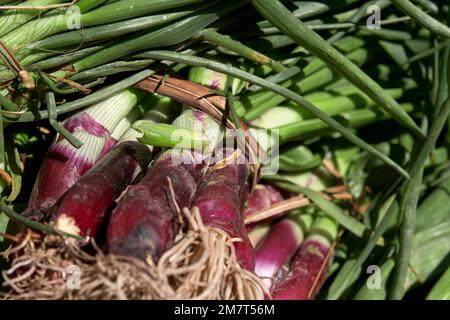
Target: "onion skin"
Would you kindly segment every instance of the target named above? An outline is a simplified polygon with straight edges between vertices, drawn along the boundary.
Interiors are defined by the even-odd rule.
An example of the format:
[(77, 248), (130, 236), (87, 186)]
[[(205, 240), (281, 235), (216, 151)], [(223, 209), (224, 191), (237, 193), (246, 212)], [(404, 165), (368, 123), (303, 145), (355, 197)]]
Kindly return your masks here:
[(247, 203), (248, 201), (248, 206), (244, 213), (244, 218), (248, 217), (251, 214), (257, 211), (265, 209), (285, 199), (280, 192), (275, 188), (270, 185), (257, 184), (254, 189), (248, 198)]
[(159, 157), (155, 162), (142, 180), (128, 188), (112, 213), (107, 232), (107, 240), (110, 254), (133, 256), (145, 261), (149, 255), (156, 262), (163, 253), (174, 244), (175, 237), (180, 229), (177, 208), (190, 207), (198, 185), (204, 176), (204, 164), (197, 161), (188, 162), (185, 158), (193, 157), (190, 151), (186, 151), (181, 158), (170, 150)]
[(34, 219), (39, 219), (51, 212), (47, 212), (73, 184), (84, 174), (115, 145), (120, 137), (115, 135), (115, 131), (119, 125), (129, 127), (130, 123), (123, 121), (138, 102), (146, 93), (138, 89), (131, 88), (118, 93), (75, 114), (66, 119), (62, 125), (74, 136), (84, 144), (78, 150), (62, 137), (58, 136), (56, 140), (50, 147), (42, 164), (32, 191), (27, 210), (23, 214)]
[[(64, 139), (60, 137), (53, 143), (49, 149), (41, 167), (30, 198), (28, 210), (44, 211), (52, 207), (63, 194), (85, 173), (93, 166), (95, 162), (113, 146), (114, 142), (107, 143), (110, 138), (110, 133), (85, 112), (81, 112), (71, 117), (64, 122), (64, 127), (75, 135), (82, 134), (81, 140), (85, 143), (79, 150), (72, 146)], [(88, 139), (96, 146), (95, 150), (89, 154), (83, 154), (90, 143), (85, 140)]]
[[(146, 146), (134, 141), (126, 141), (118, 144), (90, 170), (77, 181), (66, 193), (58, 203), (55, 217), (57, 225), (61, 225), (58, 221), (62, 218), (68, 217), (73, 218), (74, 225), (69, 227), (74, 227), (81, 235), (95, 237), (103, 221), (104, 222), (107, 210), (132, 181), (136, 174), (146, 168), (151, 159), (152, 154), (150, 149)], [(72, 230), (64, 230), (68, 232)]]
[(290, 270), (286, 277), (276, 284), (272, 292), (272, 298), (275, 300), (313, 300), (325, 281), (329, 268), (331, 259), (329, 256), (330, 246), (325, 242), (318, 239), (308, 238), (301, 246), (298, 253), (295, 255), (290, 264)]
[(271, 227), (269, 232), (260, 242), (256, 249), (256, 253), (255, 274), (262, 278), (268, 289), (270, 289), (274, 280), (274, 278), (284, 265), (290, 261), (298, 249), (303, 239), (303, 232), (300, 226), (295, 222), (289, 219), (284, 219), (277, 222)]
[[(222, 229), (234, 238), (239, 238), (242, 240), (234, 244), (238, 262), (246, 269), (253, 271), (255, 262), (254, 251), (243, 222), (242, 212), (248, 188), (246, 183), (249, 172), (249, 165), (241, 159), (216, 168), (213, 166), (210, 170), (205, 180), (201, 185), (192, 206), (198, 207), (205, 225)], [(225, 155), (230, 155), (233, 151), (225, 149), (219, 152)]]

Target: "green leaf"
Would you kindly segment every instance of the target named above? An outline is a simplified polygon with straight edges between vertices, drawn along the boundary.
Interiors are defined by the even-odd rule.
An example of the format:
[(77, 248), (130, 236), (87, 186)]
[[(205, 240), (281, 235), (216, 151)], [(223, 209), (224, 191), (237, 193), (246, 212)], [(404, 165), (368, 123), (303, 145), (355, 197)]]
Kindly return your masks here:
[(446, 267), (450, 264), (450, 219), (444, 222), (415, 234), (414, 238), (412, 251), (407, 275), (405, 283), (405, 288), (408, 289), (425, 283), (431, 280), (444, 271)]
[(345, 212), (338, 206), (331, 202), (325, 199), (320, 193), (301, 186), (279, 181), (272, 182), (279, 187), (283, 189), (305, 195), (307, 197), (313, 202), (326, 214), (335, 220), (345, 228), (357, 236), (362, 237), (366, 231), (368, 231), (364, 225), (349, 215)]
[(139, 120), (132, 125), (132, 128), (142, 133), (142, 137), (137, 138), (139, 142), (149, 145), (161, 147), (180, 148), (186, 148), (200, 150), (204, 148), (210, 144), (210, 141), (201, 132), (197, 132), (193, 129), (181, 128), (173, 125), (161, 123), (154, 123), (153, 121), (145, 120)]
[(381, 40), (379, 42), (381, 46), (401, 68), (406, 69), (408, 68), (408, 57), (404, 46), (400, 43), (393, 42), (389, 41)]
[(416, 232), (418, 232), (437, 225), (444, 222), (449, 219), (450, 215), (450, 207), (442, 204), (450, 202), (450, 179), (446, 179), (425, 198), (420, 205), (417, 210), (416, 228)]
[(146, 53), (146, 56), (157, 59), (174, 61), (193, 66), (203, 66), (217, 71), (222, 72), (260, 86), (277, 93), (295, 102), (318, 118), (343, 135), (349, 141), (372, 154), (385, 162), (406, 178), (409, 178), (409, 174), (395, 162), (355, 135), (355, 134), (312, 104), (301, 96), (290, 90), (266, 80), (231, 66), (225, 65), (219, 62), (207, 59), (197, 57), (185, 54), (181, 54), (169, 51), (151, 51)]
[(314, 168), (319, 166), (322, 160), (321, 156), (319, 154), (315, 154), (309, 149), (305, 146), (301, 145), (297, 145), (284, 150), (280, 151), (279, 162), (279, 166), (280, 170), (290, 172), (294, 172), (310, 170)]
[(402, 11), (424, 27), (436, 34), (442, 37), (450, 38), (450, 28), (445, 25), (441, 23), (437, 20), (430, 16), (428, 14), (408, 0), (392, 0), (393, 3)]
[[(9, 219), (7, 215), (2, 212), (0, 212), (0, 233), (6, 233), (6, 232), (8, 225)], [(1, 243), (4, 239), (1, 235), (0, 237), (0, 241)]]
[(411, 256), (414, 231), (416, 220), (416, 212), (421, 186), (424, 165), (427, 159), (434, 148), (437, 140), (447, 121), (450, 111), (450, 99), (447, 99), (440, 112), (435, 118), (431, 126), (427, 136), (423, 143), (418, 144), (419, 149), (417, 154), (411, 162), (409, 170), (411, 180), (404, 182), (400, 202), (400, 218), (401, 224), (399, 230), (399, 249), (396, 258), (396, 264), (392, 288), (389, 297), (392, 299), (401, 299), (405, 291), (405, 283)]
[(56, 106), (55, 97), (53, 92), (47, 92), (45, 96), (46, 96), (46, 102), (48, 110), (49, 117), (49, 121), (52, 127), (62, 136), (75, 148), (79, 149), (84, 144), (70, 132), (62, 125), (57, 121), (57, 113)]
[(290, 37), (306, 49), (327, 63), (329, 67), (334, 69), (351, 82), (362, 90), (378, 104), (382, 108), (400, 123), (411, 130), (420, 137), (425, 136), (422, 131), (408, 114), (400, 107), (396, 101), (383, 90), (379, 84), (378, 84), (347, 58), (318, 35), (297, 18), (277, 0), (251, 0), (254, 7), (279, 30)]
[(6, 138), (5, 143), (6, 158), (8, 166), (8, 171), (11, 175), (12, 181), (11, 188), (11, 192), (7, 198), (7, 201), (11, 202), (15, 200), (19, 194), (21, 190), (22, 186), (22, 176), (24, 169), (23, 163), (21, 161), (19, 152), (16, 146), (15, 147), (15, 142), (12, 136), (8, 135)]
[(450, 300), (450, 266), (447, 270), (438, 281), (434, 286), (426, 298), (428, 300)]
[(334, 280), (329, 292), (328, 297), (330, 299), (338, 299), (342, 294), (357, 278), (361, 271), (362, 266), (375, 247), (378, 241), (384, 233), (389, 225), (389, 223), (396, 211), (396, 206), (394, 205), (395, 195), (393, 195), (387, 199), (380, 209), (381, 214), (383, 217), (381, 221), (372, 234), (361, 252), (351, 265), (345, 269), (341, 269)]

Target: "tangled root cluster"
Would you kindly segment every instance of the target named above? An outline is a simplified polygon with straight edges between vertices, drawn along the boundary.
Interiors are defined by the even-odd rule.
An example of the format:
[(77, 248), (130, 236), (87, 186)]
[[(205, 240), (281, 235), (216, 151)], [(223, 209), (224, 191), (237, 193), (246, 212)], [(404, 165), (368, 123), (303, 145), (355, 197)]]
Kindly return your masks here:
[(4, 284), (10, 290), (4, 294), (4, 299), (170, 299), (264, 299), (265, 291), (261, 280), (254, 274), (241, 268), (237, 262), (232, 239), (222, 230), (205, 226), (202, 222), (199, 212), (195, 208), (190, 211), (185, 208), (184, 212), (189, 228), (186, 233), (181, 234), (173, 247), (162, 255), (156, 264), (150, 259), (146, 262), (130, 257), (104, 254), (93, 244), (97, 251), (95, 255), (88, 254), (76, 244), (60, 236), (51, 235), (43, 236), (28, 230), (20, 243), (3, 254), (12, 260), (11, 268), (3, 272)]

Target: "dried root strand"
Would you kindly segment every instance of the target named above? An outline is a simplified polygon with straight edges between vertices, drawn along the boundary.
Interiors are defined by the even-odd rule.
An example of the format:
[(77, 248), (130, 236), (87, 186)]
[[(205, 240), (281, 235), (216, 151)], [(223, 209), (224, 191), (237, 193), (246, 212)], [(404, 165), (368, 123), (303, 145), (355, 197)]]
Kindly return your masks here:
[(86, 253), (74, 242), (68, 242), (59, 236), (41, 236), (37, 238), (28, 231), (19, 244), (4, 253), (6, 257), (13, 258), (11, 267), (3, 272), (4, 285), (10, 290), (2, 295), (6, 299), (89, 299), (93, 300), (112, 299), (134, 300), (145, 299), (264, 299), (264, 295), (268, 295), (260, 279), (252, 273), (241, 268), (237, 262), (232, 238), (222, 230), (205, 226), (196, 207), (189, 211), (186, 207), (183, 211), (189, 228), (169, 250), (155, 264), (150, 257), (146, 263), (136, 258), (104, 254), (92, 243), (97, 252), (94, 256)]

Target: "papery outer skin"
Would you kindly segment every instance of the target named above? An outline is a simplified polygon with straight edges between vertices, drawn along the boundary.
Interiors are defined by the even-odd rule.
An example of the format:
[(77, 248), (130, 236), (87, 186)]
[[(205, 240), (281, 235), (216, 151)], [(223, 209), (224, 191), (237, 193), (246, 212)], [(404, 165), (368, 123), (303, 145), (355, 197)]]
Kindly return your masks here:
[(286, 277), (274, 285), (272, 292), (272, 296), (274, 300), (301, 300), (314, 299), (320, 289), (325, 281), (329, 269), (331, 258), (327, 262), (315, 285), (315, 289), (311, 290), (321, 270), (330, 249), (330, 245), (317, 239), (310, 239), (309, 236), (301, 246), (300, 249), (293, 258), (290, 264), (290, 270)]
[[(210, 169), (206, 178), (200, 186), (192, 206), (198, 207), (203, 221), (206, 226), (217, 227), (225, 231), (233, 238), (239, 238), (243, 240), (234, 244), (238, 262), (245, 268), (252, 271), (254, 270), (254, 251), (245, 228), (243, 221), (242, 212), (246, 192), (247, 194), (246, 182), (249, 172), (249, 166), (244, 159), (240, 158), (233, 161), (227, 164), (222, 167)], [(224, 149), (219, 152), (225, 157), (231, 155), (234, 151), (230, 149)]]
[(151, 152), (149, 148), (137, 142), (128, 141), (118, 144), (90, 170), (77, 181), (64, 195), (57, 205), (56, 220), (62, 216), (73, 218), (77, 229), (80, 230), (81, 235), (95, 237), (101, 225), (105, 218), (105, 213), (112, 203), (125, 189), (132, 181), (137, 170), (139, 171), (143, 169), (147, 166), (151, 159)]
[[(173, 155), (171, 149), (159, 157), (153, 164), (144, 178), (134, 185), (130, 186), (120, 200), (113, 212), (108, 226), (107, 239), (110, 252), (119, 255), (130, 255), (145, 260), (149, 256), (156, 262), (159, 258), (173, 243), (179, 228), (176, 203), (180, 208), (189, 207), (197, 189), (197, 185), (204, 179), (204, 163), (187, 163), (189, 159), (182, 160), (178, 155)], [(185, 151), (182, 156), (188, 158), (194, 158), (190, 151)], [(171, 183), (171, 189), (168, 178)]]
[(262, 278), (269, 290), (272, 285), (272, 279), (286, 262), (288, 262), (296, 252), (300, 244), (303, 240), (303, 233), (301, 227), (294, 221), (287, 219), (283, 219), (273, 225), (268, 233), (257, 246), (255, 256), (255, 274)]

